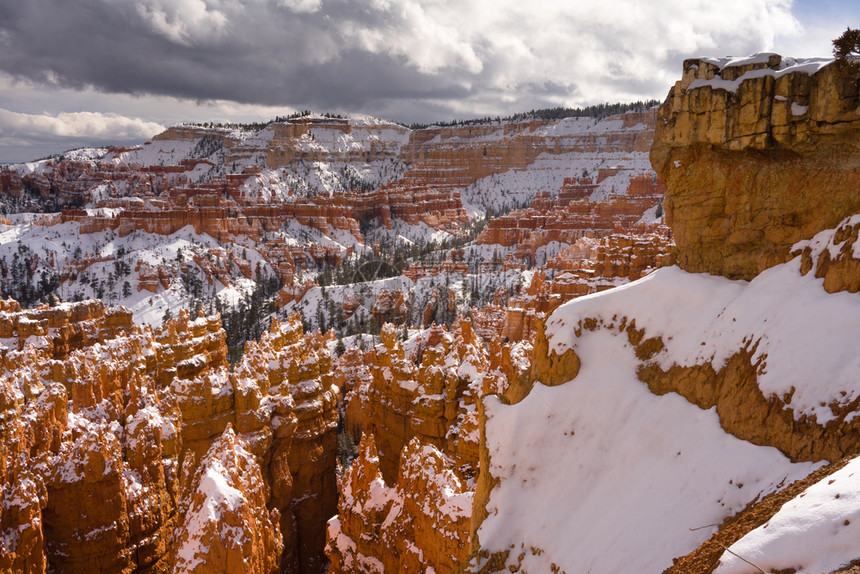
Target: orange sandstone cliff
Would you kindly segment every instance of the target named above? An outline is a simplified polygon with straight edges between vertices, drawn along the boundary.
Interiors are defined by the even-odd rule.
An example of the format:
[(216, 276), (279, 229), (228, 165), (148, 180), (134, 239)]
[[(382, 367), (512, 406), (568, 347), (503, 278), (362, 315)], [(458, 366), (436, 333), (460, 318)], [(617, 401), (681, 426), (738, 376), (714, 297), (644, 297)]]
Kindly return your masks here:
[[(517, 404), (491, 397), (481, 400), (480, 472), (476, 489), (471, 538), (473, 553), (466, 571), (614, 571), (633, 560), (646, 571), (709, 572), (732, 557), (722, 551), (756, 527), (764, 528), (782, 504), (805, 497), (803, 490), (860, 453), (855, 355), (847, 342), (857, 336), (858, 307), (854, 298), (860, 279), (856, 253), (860, 191), (858, 78), (839, 74), (825, 62), (793, 60), (775, 55), (759, 55), (743, 60), (686, 60), (683, 75), (660, 110), (651, 160), (667, 187), (665, 207), (677, 246), (675, 253), (679, 266), (662, 269), (634, 284), (560, 306), (537, 329), (530, 380), (520, 393), (505, 395)], [(770, 571), (797, 571), (803, 567), (763, 556), (753, 560)], [(653, 413), (664, 408), (681, 431), (650, 434), (663, 423)], [(706, 477), (700, 471), (714, 459), (693, 460), (700, 452), (714, 453), (718, 443), (720, 465)], [(849, 528), (855, 507), (845, 501), (833, 529)], [(649, 452), (649, 462), (637, 473), (632, 449)], [(552, 463), (528, 453), (552, 445)], [(694, 454), (683, 444), (686, 432), (698, 432)], [(641, 512), (646, 500), (662, 500), (658, 513)], [(709, 478), (728, 469), (728, 477), (708, 485)], [(556, 480), (563, 468), (573, 469), (568, 481)], [(690, 526), (716, 522), (711, 532)], [(573, 538), (555, 536), (558, 530), (578, 533)], [(803, 531), (791, 533), (802, 545)]]
[(839, 223), (847, 215), (860, 210), (860, 77), (843, 75), (825, 61), (805, 61), (767, 54), (745, 59), (685, 59), (682, 79), (674, 84), (659, 112), (651, 155), (652, 164), (667, 188), (665, 208), (678, 248), (678, 263), (685, 270), (749, 279), (770, 266), (785, 261), (793, 244)]

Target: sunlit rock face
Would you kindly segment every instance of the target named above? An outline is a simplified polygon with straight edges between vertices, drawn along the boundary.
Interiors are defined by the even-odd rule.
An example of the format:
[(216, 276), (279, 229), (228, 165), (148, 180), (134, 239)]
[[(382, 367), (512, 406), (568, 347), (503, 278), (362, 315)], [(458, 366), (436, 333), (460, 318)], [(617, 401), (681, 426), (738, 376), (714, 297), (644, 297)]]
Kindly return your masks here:
[(693, 59), (684, 61), (683, 75), (660, 108), (651, 156), (652, 164), (667, 188), (665, 207), (678, 249), (678, 264), (690, 272), (708, 272), (734, 278), (750, 279), (764, 269), (785, 261), (793, 244), (837, 225), (843, 218), (860, 210), (860, 95), (857, 76), (842, 75), (828, 60), (796, 60), (771, 53), (744, 59)]
[(467, 319), (460, 319), (449, 329), (434, 325), (405, 342), (398, 340), (396, 331), (389, 323), (383, 327), (380, 344), (363, 354), (353, 349), (337, 361), (337, 379), (348, 391), (345, 396), (346, 427), (360, 443), (358, 457), (341, 476), (338, 515), (328, 522), (326, 554), (332, 562), (332, 572), (453, 571), (469, 556), (472, 503), (477, 483), (481, 397), (488, 394), (503, 394), (523, 384), (529, 374), (531, 345), (527, 343), (506, 344), (497, 336), (486, 345)]
[(182, 470), (190, 475), (183, 477), (184, 488), (178, 504), (179, 516), (170, 556), (173, 572), (204, 572), (235, 573), (250, 572), (264, 574), (278, 571), (283, 545), (279, 524), (280, 512), (276, 509), (268, 510), (269, 491), (256, 459), (245, 447), (232, 428), (228, 427), (212, 445), (196, 468), (190, 465)]
[(6, 440), (0, 442), (2, 571), (187, 571), (322, 572), (326, 564), (323, 552), (326, 520), (335, 513), (337, 498), (335, 478), (336, 387), (332, 386), (326, 337), (303, 334), (298, 316), (274, 325), (257, 343), (251, 343), (233, 371), (227, 366), (225, 338), (218, 316), (191, 319), (185, 311), (158, 330), (133, 326), (128, 309), (107, 307), (95, 300), (22, 310), (14, 300), (0, 301), (0, 367), (0, 427)]
[(355, 371), (347, 384), (352, 389), (347, 396), (347, 427), (359, 438), (361, 431), (374, 436), (381, 471), (390, 485), (397, 480), (401, 452), (411, 439), (418, 438), (423, 443), (432, 444), (448, 455), (457, 467), (474, 469), (477, 465), (477, 434), (476, 403), (484, 376), (488, 372), (489, 358), (483, 342), (474, 332), (468, 319), (455, 322), (450, 331), (435, 325), (423, 332), (408, 352), (397, 338), (397, 333), (390, 323), (382, 329), (381, 342), (365, 358), (366, 372), (359, 372), (354, 366), (356, 354), (345, 355), (342, 365)]
[(453, 571), (468, 555), (469, 528), (474, 487), (458, 475), (451, 460), (435, 447), (423, 444), (414, 438), (402, 452), (399, 472), (396, 482), (387, 484), (381, 473), (373, 435), (366, 435), (362, 440), (359, 457), (350, 467), (341, 481), (341, 499), (338, 509), (339, 514), (328, 522), (327, 553), (332, 563), (329, 572), (346, 573), (361, 571), (374, 573), (416, 571)]

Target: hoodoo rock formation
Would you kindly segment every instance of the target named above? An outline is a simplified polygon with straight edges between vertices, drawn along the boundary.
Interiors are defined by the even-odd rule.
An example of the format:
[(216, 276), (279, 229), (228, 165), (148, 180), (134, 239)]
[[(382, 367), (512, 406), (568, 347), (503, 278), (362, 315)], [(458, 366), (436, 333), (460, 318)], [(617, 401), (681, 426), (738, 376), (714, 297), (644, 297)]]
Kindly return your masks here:
[(469, 536), (478, 462), (478, 412), (480, 397), (490, 393), (506, 393), (509, 387), (517, 385), (527, 371), (529, 344), (503, 345), (498, 337), (487, 348), (466, 319), (459, 319), (450, 330), (434, 325), (410, 342), (405, 350), (389, 323), (383, 328), (382, 342), (365, 355), (365, 364), (358, 365), (358, 354), (350, 351), (339, 360), (340, 379), (349, 391), (346, 396), (346, 426), (357, 435), (362, 432), (358, 458), (345, 472), (341, 480), (338, 515), (329, 521), (326, 552), (332, 563), (332, 572), (356, 572), (453, 571), (469, 556)]
[(638, 223), (645, 213), (663, 200), (664, 187), (650, 173), (629, 174), (621, 194), (611, 196), (600, 201), (591, 201), (588, 196), (607, 175), (601, 174), (592, 182), (566, 182), (554, 199), (547, 192), (539, 194), (527, 209), (518, 210), (491, 220), (476, 240), (479, 245), (517, 246), (516, 254), (517, 258), (535, 261), (538, 249), (553, 242), (572, 244), (582, 237), (599, 237), (615, 232), (631, 231), (638, 228), (640, 233), (657, 230), (659, 225)]
[[(825, 62), (759, 54), (748, 59), (690, 59), (662, 107), (614, 116), (496, 121), (412, 130), (386, 121), (307, 116), (246, 128), (176, 126), (137, 148), (71, 151), (64, 158), (8, 167), (0, 173), (0, 208), (41, 202), (42, 215), (13, 216), (27, 223), (27, 236), (9, 220), (0, 220), (0, 278), (15, 276), (22, 303), (0, 301), (0, 572), (235, 572), (317, 574), (324, 572), (601, 572), (682, 570), (692, 563), (718, 567), (714, 544), (732, 544), (777, 515), (774, 500), (800, 503), (806, 483), (850, 484), (836, 469), (860, 454), (860, 398), (856, 344), (860, 314), (860, 83)], [(856, 496), (828, 504), (829, 528), (839, 540), (860, 534)], [(713, 535), (706, 558), (683, 558)], [(802, 568), (772, 560), (768, 567), (784, 573)], [(83, 246), (68, 248), (63, 234), (73, 234)], [(109, 307), (92, 295), (134, 307)]]
[(366, 572), (376, 574), (388, 572), (426, 571), (453, 572), (467, 556), (469, 551), (468, 539), (473, 493), (471, 485), (457, 473), (452, 461), (436, 448), (413, 439), (402, 452), (400, 468), (396, 483), (392, 486), (387, 485), (379, 469), (373, 436), (369, 435), (362, 439), (360, 456), (349, 469), (341, 484), (342, 501), (338, 508), (339, 514), (329, 522), (327, 552), (332, 562), (330, 573)]
[(259, 466), (251, 453), (247, 451), (229, 426), (214, 443), (196, 469), (190, 464), (184, 470), (193, 472), (193, 476), (184, 477), (185, 491), (179, 501), (179, 516), (176, 541), (170, 561), (175, 572), (249, 573), (262, 574), (277, 571), (283, 548), (283, 542), (278, 524), (280, 516), (277, 509), (269, 510), (266, 505), (269, 499), (268, 486), (263, 480)]
[(797, 60), (774, 54), (761, 54), (745, 59), (685, 59), (682, 79), (674, 84), (659, 112), (651, 158), (655, 170), (667, 187), (665, 209), (678, 249), (678, 264), (689, 272), (708, 272), (734, 278), (750, 279), (767, 268), (786, 260), (795, 242), (811, 238), (817, 231), (834, 227), (847, 215), (860, 210), (860, 77), (843, 75), (827, 60)]
[(275, 323), (259, 343), (252, 343), (232, 373), (227, 369), (225, 339), (218, 316), (191, 320), (185, 312), (157, 332), (132, 326), (128, 309), (106, 309), (99, 300), (22, 310), (12, 299), (0, 302), (0, 324), (3, 328), (0, 386), (0, 469), (3, 478), (0, 500), (0, 572), (145, 571), (322, 572), (325, 561), (323, 554), (325, 523), (336, 507), (335, 466), (336, 388), (331, 386), (330, 360), (324, 350), (327, 338), (303, 334), (298, 316), (283, 324)]
[(370, 376), (350, 384), (353, 388), (347, 399), (350, 408), (346, 425), (357, 435), (362, 432), (374, 436), (381, 471), (388, 485), (397, 480), (401, 451), (414, 438), (438, 448), (449, 456), (464, 472), (473, 472), (477, 465), (477, 422), (476, 402), (481, 393), (482, 374), (488, 371), (488, 357), (483, 342), (473, 331), (470, 321), (463, 319), (454, 324), (450, 332), (439, 326), (433, 326), (422, 334), (408, 356), (390, 323), (382, 329), (381, 343), (375, 347), (369, 361)]

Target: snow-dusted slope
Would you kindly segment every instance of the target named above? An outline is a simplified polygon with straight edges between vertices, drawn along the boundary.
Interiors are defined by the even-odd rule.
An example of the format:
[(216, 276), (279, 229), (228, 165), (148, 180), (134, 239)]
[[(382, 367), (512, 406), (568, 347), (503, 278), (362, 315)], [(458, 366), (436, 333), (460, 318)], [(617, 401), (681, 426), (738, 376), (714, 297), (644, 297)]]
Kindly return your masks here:
[[(497, 210), (527, 205), (540, 191), (550, 191), (553, 195), (561, 188), (565, 178), (580, 177), (595, 177), (601, 168), (620, 168), (619, 173), (601, 180), (591, 199), (600, 202), (612, 193), (625, 194), (631, 174), (648, 173), (652, 172), (646, 147), (638, 151), (629, 142), (621, 143), (625, 138), (635, 138), (649, 130), (645, 122), (628, 127), (617, 117), (601, 120), (590, 118), (566, 118), (534, 130), (532, 135), (556, 142), (555, 147), (567, 150), (561, 153), (542, 153), (532, 164), (522, 169), (514, 169), (483, 178), (464, 188), (461, 193), (464, 206), (471, 215), (484, 213), (488, 207)], [(500, 139), (503, 130), (499, 130), (495, 139)]]
[(785, 504), (770, 520), (730, 546), (721, 558), (720, 564), (713, 574), (745, 574), (750, 572), (750, 562), (768, 571), (795, 569), (803, 573), (831, 572), (846, 566), (858, 557), (858, 541), (860, 537), (860, 458), (855, 458), (843, 468), (808, 488), (796, 498)]
[(717, 371), (730, 357), (749, 343), (757, 343), (752, 361), (764, 360), (756, 381), (764, 396), (781, 397), (791, 393), (790, 406), (796, 418), (815, 416), (822, 425), (835, 417), (831, 403), (846, 404), (854, 400), (860, 391), (856, 385), (856, 375), (860, 370), (860, 360), (854, 336), (860, 332), (860, 297), (846, 292), (828, 294), (823, 287), (823, 280), (800, 274), (800, 256), (787, 263), (767, 270), (748, 283), (704, 274), (688, 274), (675, 267), (659, 269), (651, 275), (607, 293), (584, 297), (557, 310), (546, 324), (550, 346), (557, 354), (579, 345), (574, 330), (579, 320), (588, 317), (611, 319), (614, 315), (635, 319), (638, 328), (644, 328), (647, 337), (661, 336), (666, 347), (653, 358), (664, 370), (672, 365), (689, 366), (710, 362)]
[[(0, 224), (0, 270), (6, 269), (8, 281), (12, 282), (19, 267), (23, 277), (29, 268), (33, 274), (32, 284), (56, 282), (55, 297), (65, 300), (80, 300), (97, 297), (109, 305), (122, 305), (133, 309), (136, 324), (161, 325), (166, 315), (175, 317), (182, 308), (190, 309), (194, 300), (206, 303), (217, 298), (227, 308), (254, 291), (255, 282), (243, 275), (236, 266), (229, 263), (219, 242), (207, 234), (197, 234), (188, 226), (171, 235), (165, 236), (137, 231), (122, 238), (110, 230), (88, 234), (78, 234), (78, 223), (72, 222), (52, 226), (30, 225), (14, 222), (10, 225)], [(143, 265), (155, 269), (162, 267), (169, 272), (169, 286), (166, 281), (148, 290), (141, 285), (139, 268)], [(241, 252), (252, 268), (269, 275), (273, 273), (271, 267), (251, 245), (233, 244), (233, 249)], [(201, 264), (209, 268), (209, 262), (227, 271), (222, 281), (213, 279), (210, 283)]]
[(495, 398), (486, 400), (486, 430), (492, 476), (500, 479), (487, 504), (489, 515), (478, 532), (482, 547), (492, 552), (509, 552), (505, 564), (519, 566), (522, 572), (551, 572), (554, 564), (563, 571), (608, 574), (627, 571), (633, 564), (638, 572), (660, 572), (671, 565), (672, 558), (684, 554), (706, 539), (714, 529), (690, 530), (719, 523), (757, 497), (812, 471), (813, 463), (793, 464), (774, 448), (756, 446), (725, 434), (713, 409), (704, 412), (677, 395), (655, 396), (635, 377), (636, 357), (627, 340), (605, 330), (583, 336), (576, 349), (583, 358), (583, 367), (575, 381), (556, 387), (536, 386), (522, 402), (508, 407)]
[[(715, 526), (756, 499), (808, 474), (821, 462), (793, 463), (773, 446), (755, 446), (728, 433), (716, 408), (702, 409), (673, 392), (657, 397), (638, 376), (645, 362), (662, 370), (708, 364), (717, 372), (739, 351), (747, 349), (755, 366), (753, 382), (765, 399), (784, 400), (790, 417), (811, 428), (830, 422), (852, 433), (860, 358), (856, 344), (860, 321), (860, 300), (855, 293), (826, 293), (822, 279), (800, 274), (800, 256), (747, 282), (665, 268), (626, 286), (574, 300), (560, 307), (549, 317), (546, 333), (550, 351), (559, 357), (572, 348), (582, 363), (577, 378), (554, 388), (537, 383), (528, 396), (513, 406), (492, 397), (486, 399), (486, 444), (490, 457), (489, 472), (498, 482), (489, 494), (486, 518), (478, 531), (481, 547), (501, 561), (492, 567), (517, 566), (524, 572), (549, 572), (556, 566), (567, 572), (611, 573), (624, 571), (659, 572), (672, 565), (672, 559), (693, 550), (715, 530)], [(828, 570), (853, 558), (842, 544), (857, 513), (848, 476), (832, 476), (840, 484), (817, 494), (809, 491), (810, 500), (841, 494), (851, 499), (837, 509), (824, 504), (817, 519), (809, 501), (798, 499), (762, 534), (750, 535), (738, 548), (773, 558), (793, 543), (794, 551), (765, 563), (781, 567), (804, 565), (804, 572)], [(791, 535), (791, 528), (825, 529), (833, 536), (827, 546), (834, 557), (812, 560)], [(645, 338), (659, 338), (664, 345), (645, 360), (623, 327), (632, 319)], [(724, 559), (726, 572), (745, 572), (735, 560)], [(773, 532), (779, 523), (790, 535), (783, 539)], [(486, 557), (473, 566), (485, 567)]]

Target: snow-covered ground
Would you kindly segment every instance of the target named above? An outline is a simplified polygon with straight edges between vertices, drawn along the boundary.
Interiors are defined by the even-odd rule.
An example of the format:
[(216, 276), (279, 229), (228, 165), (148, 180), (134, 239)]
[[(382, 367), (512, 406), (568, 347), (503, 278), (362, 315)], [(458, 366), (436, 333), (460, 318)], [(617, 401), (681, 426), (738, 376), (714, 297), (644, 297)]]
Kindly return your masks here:
[[(574, 332), (581, 320), (591, 318), (608, 325), (634, 319), (646, 337), (661, 337), (665, 347), (651, 359), (663, 368), (711, 363), (717, 371), (741, 348), (754, 348), (753, 361), (761, 361), (756, 380), (764, 396), (791, 397), (788, 405), (796, 418), (807, 416), (821, 424), (836, 418), (829, 404), (845, 404), (857, 399), (856, 375), (860, 370), (855, 334), (860, 323), (860, 298), (847, 292), (828, 294), (813, 273), (800, 275), (800, 257), (766, 270), (750, 282), (685, 272), (675, 267), (663, 268), (642, 279), (610, 291), (582, 297), (559, 307), (546, 322), (550, 349), (559, 355), (573, 348), (583, 363), (575, 380), (553, 388), (539, 384), (517, 405), (504, 405), (494, 396), (485, 400), (491, 475), (499, 480), (488, 501), (489, 516), (478, 531), (482, 547), (496, 553), (509, 550), (508, 565), (521, 561), (522, 571), (551, 571), (552, 563), (569, 572), (607, 573), (625, 571), (634, 563), (637, 571), (659, 572), (704, 541), (723, 519), (743, 509), (749, 502), (806, 475), (819, 465), (811, 463), (795, 464), (774, 448), (756, 446), (725, 433), (715, 409), (702, 410), (675, 393), (657, 397), (637, 377), (638, 361), (625, 333), (614, 329)], [(801, 572), (829, 571), (856, 558), (856, 522), (859, 511), (854, 463), (788, 504), (769, 523), (737, 543), (736, 554), (773, 568), (802, 567)], [(751, 571), (727, 553), (720, 572), (735, 573)], [(826, 245), (823, 234), (816, 246)]]
[(577, 379), (555, 388), (538, 385), (517, 405), (505, 405), (493, 397), (485, 400), (487, 446), (490, 454), (490, 473), (500, 481), (491, 494), (487, 508), (489, 514), (478, 533), (482, 548), (494, 552), (509, 550), (507, 565), (519, 564), (522, 572), (551, 572), (553, 563), (563, 571), (603, 574), (629, 571), (633, 564), (637, 572), (659, 572), (672, 565), (672, 558), (686, 553), (709, 537), (715, 528), (706, 528), (743, 509), (748, 502), (814, 470), (815, 464), (794, 464), (774, 448), (755, 446), (723, 432), (714, 409), (703, 411), (675, 393), (657, 397), (636, 376), (637, 359), (625, 336), (602, 330), (582, 336), (576, 350), (584, 360)]
[(846, 566), (858, 558), (858, 541), (860, 537), (860, 458), (855, 458), (844, 467), (808, 488), (796, 498), (788, 502), (766, 523), (752, 531), (728, 548), (713, 574), (747, 574), (752, 563), (766, 571), (787, 571), (794, 568), (799, 573), (831, 572)]
[[(514, 169), (483, 178), (461, 190), (461, 198), (465, 208), (470, 217), (482, 216), (490, 206), (497, 211), (508, 208), (525, 207), (540, 191), (549, 191), (553, 196), (560, 190), (565, 178), (579, 177), (594, 178), (600, 168), (621, 167), (620, 173), (602, 180), (590, 199), (598, 202), (613, 194), (625, 194), (630, 175), (652, 172), (647, 152), (619, 152), (608, 150), (594, 151), (576, 151), (558, 154), (543, 153), (525, 169)], [(597, 121), (589, 118), (571, 119), (559, 121), (559, 125), (568, 122), (579, 122), (580, 130), (568, 130), (570, 135), (595, 134), (605, 133), (610, 130), (620, 129), (620, 120)], [(548, 136), (553, 132), (550, 128), (546, 128)], [(637, 131), (639, 126), (627, 130)]]
[[(103, 299), (107, 305), (123, 305), (133, 310), (135, 323), (161, 325), (166, 314), (176, 316), (181, 308), (190, 308), (195, 297), (182, 279), (181, 266), (189, 270), (185, 274), (201, 281), (199, 299), (204, 305), (204, 310), (212, 310), (206, 303), (218, 297), (225, 308), (247, 297), (254, 290), (255, 282), (243, 276), (235, 266), (230, 267), (229, 287), (218, 281), (207, 283), (202, 270), (193, 260), (194, 256), (211, 259), (211, 250), (224, 246), (207, 234), (197, 234), (188, 226), (168, 236), (136, 231), (122, 238), (112, 230), (80, 235), (75, 221), (49, 227), (29, 224), (0, 225), (0, 266), (6, 266), (11, 274), (16, 257), (35, 269), (33, 284), (37, 284), (43, 275), (60, 277), (67, 274), (73, 260), (105, 258), (59, 283), (55, 293), (61, 300), (79, 300), (94, 297)], [(159, 285), (155, 292), (139, 289), (137, 267), (140, 262), (154, 267), (166, 266), (173, 275), (169, 289)], [(273, 272), (271, 267), (251, 245), (239, 248), (254, 270), (258, 264), (268, 275)], [(54, 266), (47, 265), (49, 260), (54, 260)]]
[(645, 328), (646, 337), (661, 336), (666, 347), (653, 358), (666, 370), (673, 364), (688, 366), (710, 362), (718, 371), (733, 354), (751, 344), (757, 343), (752, 361), (764, 360), (757, 382), (764, 395), (782, 397), (792, 392), (790, 405), (795, 417), (814, 416), (821, 425), (834, 418), (830, 403), (846, 403), (857, 398), (856, 374), (860, 371), (860, 358), (853, 335), (860, 324), (860, 298), (847, 292), (828, 294), (823, 287), (823, 279), (800, 275), (800, 257), (768, 269), (748, 283), (704, 274), (688, 274), (675, 267), (663, 268), (644, 278), (606, 293), (583, 297), (559, 308), (547, 322), (547, 332), (551, 348), (558, 354), (578, 344), (573, 330), (579, 320), (588, 317), (610, 319), (615, 315), (636, 320), (637, 328)]

